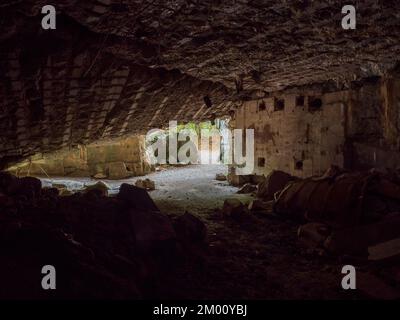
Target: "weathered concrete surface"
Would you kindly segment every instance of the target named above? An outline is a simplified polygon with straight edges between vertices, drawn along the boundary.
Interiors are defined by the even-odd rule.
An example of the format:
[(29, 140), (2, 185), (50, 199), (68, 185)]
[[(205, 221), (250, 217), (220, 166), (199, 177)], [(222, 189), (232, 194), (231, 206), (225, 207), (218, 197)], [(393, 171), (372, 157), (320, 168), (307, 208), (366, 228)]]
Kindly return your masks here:
[[(308, 103), (314, 94), (310, 91), (309, 96), (304, 95), (304, 105), (297, 105), (297, 95), (292, 94), (246, 102), (241, 108), (237, 109), (232, 126), (245, 129), (254, 129), (255, 143), (254, 174), (261, 175), (266, 175), (273, 170), (280, 170), (300, 177), (323, 173), (332, 163), (343, 167), (343, 158), (342, 147), (345, 141), (344, 130), (344, 112), (343, 103), (346, 99), (346, 92), (331, 93), (316, 96), (322, 100), (322, 109), (310, 113)], [(277, 110), (274, 106), (278, 100), (284, 100), (284, 110)]]
[(28, 161), (24, 161), (9, 168), (11, 172), (18, 176), (30, 175), (39, 176), (93, 177), (102, 179), (106, 178), (111, 179), (122, 179), (133, 176), (140, 176), (149, 173), (154, 169), (151, 165), (145, 153), (145, 144), (144, 137), (136, 134), (135, 136), (122, 139), (118, 139), (106, 142), (95, 143), (87, 145), (79, 145), (78, 147), (63, 151), (59, 151), (49, 154), (37, 154)]
[[(255, 147), (254, 174), (261, 175), (266, 175), (273, 170), (281, 170), (299, 177), (307, 177), (315, 175), (320, 175), (333, 165), (350, 169), (367, 169), (371, 168), (386, 169), (398, 169), (400, 158), (400, 98), (399, 94), (400, 80), (392, 77), (387, 79), (373, 78), (359, 84), (353, 83), (352, 89), (335, 92), (325, 93), (320, 90), (299, 90), (296, 94), (285, 91), (274, 93), (273, 97), (245, 102), (242, 106), (236, 110), (232, 127), (255, 130)], [(283, 101), (284, 106), (281, 111), (277, 106), (278, 101)], [(320, 104), (314, 102), (320, 100)]]
[(212, 0), (194, 2), (182, 0), (167, 1), (111, 0), (57, 0), (57, 29), (48, 31), (41, 29), (41, 7), (49, 3), (41, 0), (14, 1), (4, 0), (1, 5), (2, 33), (0, 37), (0, 133), (0, 166), (39, 152), (48, 152), (62, 148), (120, 136), (162, 126), (174, 118), (181, 121), (206, 119), (228, 113), (236, 98), (249, 99), (289, 87), (323, 83), (326, 87), (348, 88), (352, 80), (373, 76), (386, 75), (398, 63), (400, 25), (398, 16), (400, 2), (393, 0), (379, 2), (371, 0), (356, 3), (358, 21), (356, 30), (346, 31), (340, 27), (342, 1), (230, 1), (216, 2)]

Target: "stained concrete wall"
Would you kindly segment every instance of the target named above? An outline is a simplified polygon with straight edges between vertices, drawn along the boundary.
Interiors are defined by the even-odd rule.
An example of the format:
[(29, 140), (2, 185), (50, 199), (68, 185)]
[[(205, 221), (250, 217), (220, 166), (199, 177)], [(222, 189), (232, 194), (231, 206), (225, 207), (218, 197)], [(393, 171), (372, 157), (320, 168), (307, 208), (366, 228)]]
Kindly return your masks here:
[(87, 146), (87, 159), (88, 169), (91, 174), (103, 174), (109, 178), (113, 179), (117, 179), (130, 176), (138, 176), (146, 174), (152, 170), (145, 153), (145, 141), (143, 136), (136, 136), (118, 141), (118, 144), (114, 143), (100, 143), (92, 144)]
[[(388, 169), (396, 169), (400, 163), (400, 79), (384, 79), (376, 78), (361, 84), (357, 84), (349, 90), (322, 94), (317, 92), (309, 91), (298, 94), (277, 94), (270, 98), (246, 102), (236, 110), (232, 124), (234, 128), (244, 129), (252, 127), (255, 131), (255, 144), (254, 175), (266, 175), (273, 170), (281, 170), (300, 177), (306, 177), (321, 174), (332, 165), (336, 165), (350, 169), (367, 169), (371, 168)], [(314, 99), (321, 99), (321, 108), (315, 108)]]
[[(266, 175), (273, 170), (281, 170), (301, 177), (319, 174), (325, 170), (330, 164), (343, 165), (344, 125), (344, 109), (343, 102), (347, 96), (346, 91), (314, 97), (322, 99), (322, 107), (312, 112), (308, 106), (310, 100), (310, 96), (290, 95), (278, 96), (266, 99), (246, 102), (241, 108), (237, 109), (232, 125), (236, 128), (255, 130), (255, 155), (254, 174), (261, 175)], [(277, 110), (277, 104), (279, 100), (284, 100), (284, 110)], [(304, 101), (301, 106), (299, 98), (304, 96)]]
[(38, 154), (26, 161), (8, 169), (17, 175), (56, 176), (66, 176), (77, 177), (82, 176), (86, 177), (91, 176), (95, 176), (100, 178), (121, 179), (132, 176), (139, 176), (149, 173), (153, 169), (149, 163), (145, 151), (145, 143), (144, 136), (134, 136), (128, 138), (99, 143), (90, 144), (86, 146), (81, 146), (69, 150), (59, 151), (49, 154)]
[(395, 78), (390, 78), (367, 84), (357, 90), (352, 90), (349, 102), (349, 116), (347, 136), (347, 140), (350, 147), (350, 154), (346, 157), (348, 160), (348, 167), (361, 168), (369, 168), (374, 167), (382, 169), (390, 168), (395, 169), (399, 167), (400, 161), (400, 80)]

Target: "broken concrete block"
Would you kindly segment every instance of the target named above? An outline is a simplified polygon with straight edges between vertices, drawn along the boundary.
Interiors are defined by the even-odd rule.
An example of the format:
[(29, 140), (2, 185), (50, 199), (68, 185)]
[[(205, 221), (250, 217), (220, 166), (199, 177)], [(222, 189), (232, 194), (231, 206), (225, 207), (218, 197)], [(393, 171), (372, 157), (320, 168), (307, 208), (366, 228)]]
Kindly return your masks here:
[(202, 221), (197, 217), (191, 214), (186, 212), (185, 214), (180, 216), (174, 220), (174, 228), (179, 239), (183, 241), (200, 242), (200, 243), (205, 241), (207, 233), (207, 229), (203, 221)]
[(274, 209), (279, 214), (286, 215), (298, 220), (314, 222), (323, 222), (336, 227), (354, 227), (366, 222), (363, 212), (363, 205), (362, 201), (365, 199), (366, 191), (372, 180), (371, 174), (363, 172), (340, 174), (335, 179), (329, 178), (322, 179), (318, 178), (308, 178), (303, 180), (291, 181), (279, 194)]
[(243, 217), (243, 216), (247, 214), (247, 209), (241, 201), (235, 198), (230, 198), (232, 199), (227, 199), (225, 200), (223, 205), (222, 212), (224, 217), (231, 217), (235, 219), (239, 219)]
[(276, 192), (280, 191), (285, 188), (285, 187), (289, 182), (294, 180), (294, 177), (289, 174), (282, 171), (272, 171), (264, 180), (264, 181), (259, 184), (258, 187), (257, 197), (267, 200), (274, 200), (274, 196)]
[(17, 189), (18, 187), (19, 179), (15, 176), (7, 172), (0, 172), (0, 192), (4, 193), (5, 194), (10, 194), (12, 191)]
[(67, 189), (67, 186), (65, 184), (57, 183), (52, 183), (52, 187), (55, 188), (60, 189), (58, 190)]
[(228, 173), (227, 179), (229, 183), (230, 184), (234, 186), (238, 186), (238, 187), (250, 182), (251, 182), (251, 176), (249, 175), (237, 175), (230, 173), (229, 175)]
[(67, 189), (61, 189), (59, 195), (62, 197), (64, 197), (73, 195), (73, 192), (72, 192)]
[(108, 164), (108, 178), (111, 179), (123, 179), (128, 177), (131, 176), (131, 173), (129, 173), (126, 167), (124, 162), (114, 162)]
[(97, 190), (101, 196), (108, 196), (108, 190), (110, 189), (108, 185), (102, 181), (100, 181), (96, 183), (97, 184), (86, 186), (84, 190), (83, 190), (85, 194), (94, 190)]
[(16, 191), (15, 189), (15, 194), (20, 195), (26, 196), (30, 199), (37, 197), (41, 192), (42, 184), (40, 180), (34, 177), (23, 177), (18, 180), (18, 187)]
[(249, 183), (244, 184), (236, 193), (239, 194), (246, 194), (254, 192), (257, 190), (257, 186), (253, 185)]
[(159, 210), (145, 189), (135, 186), (128, 184), (124, 183), (120, 186), (120, 190), (116, 198), (123, 200), (127, 203), (129, 207), (142, 210), (149, 211), (157, 211)]
[(140, 179), (135, 182), (135, 186), (148, 190), (155, 190), (155, 182), (147, 178), (148, 179)]
[(218, 181), (226, 181), (227, 179), (226, 175), (221, 173), (217, 173), (219, 174), (216, 174), (216, 178), (214, 178)]
[(94, 175), (93, 178), (98, 179), (106, 179), (107, 177), (108, 176), (103, 173), (98, 173)]
[(52, 187), (44, 187), (46, 188), (42, 188), (42, 196), (46, 198), (56, 199), (59, 195), (60, 194), (60, 190), (56, 188)]
[(258, 211), (262, 210), (273, 211), (273, 206), (274, 202), (272, 201), (270, 201), (266, 202), (259, 199), (253, 199), (249, 204), (248, 209), (251, 211)]

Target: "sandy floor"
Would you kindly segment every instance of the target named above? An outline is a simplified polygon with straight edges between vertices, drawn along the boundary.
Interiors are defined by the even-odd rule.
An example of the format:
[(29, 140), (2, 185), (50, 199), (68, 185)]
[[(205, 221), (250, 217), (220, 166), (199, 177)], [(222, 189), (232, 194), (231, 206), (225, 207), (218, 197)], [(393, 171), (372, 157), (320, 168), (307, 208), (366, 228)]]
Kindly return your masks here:
[[(156, 182), (156, 190), (149, 193), (162, 211), (171, 214), (180, 214), (188, 211), (196, 215), (204, 221), (208, 229), (208, 245), (196, 252), (198, 259), (188, 259), (175, 273), (161, 281), (158, 290), (160, 298), (201, 299), (358, 299), (356, 293), (343, 290), (340, 285), (342, 277), (341, 270), (344, 263), (332, 258), (313, 256), (304, 248), (300, 247), (297, 238), (297, 225), (293, 222), (278, 217), (250, 215), (248, 220), (239, 222), (229, 219), (223, 219), (214, 210), (222, 206), (224, 199), (231, 197), (237, 197), (246, 203), (252, 198), (248, 195), (236, 195), (237, 189), (215, 179), (216, 173), (226, 173), (226, 168), (222, 166), (204, 166), (196, 165), (159, 171), (146, 176)], [(93, 184), (97, 180), (89, 179), (61, 179), (43, 179), (43, 185), (49, 185), (53, 182), (66, 184), (70, 190), (80, 189), (86, 184)], [(121, 182), (133, 183), (141, 177), (117, 181), (104, 181), (111, 187), (110, 194), (117, 193)]]

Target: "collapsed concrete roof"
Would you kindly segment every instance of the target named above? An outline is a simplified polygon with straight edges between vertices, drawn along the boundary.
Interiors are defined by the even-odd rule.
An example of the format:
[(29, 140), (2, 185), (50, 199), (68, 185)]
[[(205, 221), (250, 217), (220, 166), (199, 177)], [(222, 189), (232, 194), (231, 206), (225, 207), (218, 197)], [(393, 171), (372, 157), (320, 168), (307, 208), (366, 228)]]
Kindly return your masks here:
[(331, 82), (340, 87), (348, 85), (350, 81), (387, 74), (396, 65), (400, 48), (400, 3), (396, 0), (375, 1), (371, 0), (355, 1), (358, 21), (356, 30), (341, 29), (342, 1), (323, 0), (317, 1), (232, 0), (228, 1), (204, 0), (60, 0), (53, 4), (57, 10), (57, 30), (45, 30), (41, 29), (41, 7), (49, 3), (42, 0), (4, 0), (0, 6), (2, 33), (0, 37), (0, 163), (5, 163), (31, 155), (39, 151), (46, 152), (76, 144), (141, 132), (166, 125), (169, 120), (204, 120), (227, 114), (237, 99), (247, 98), (255, 92), (259, 95), (289, 87)]

